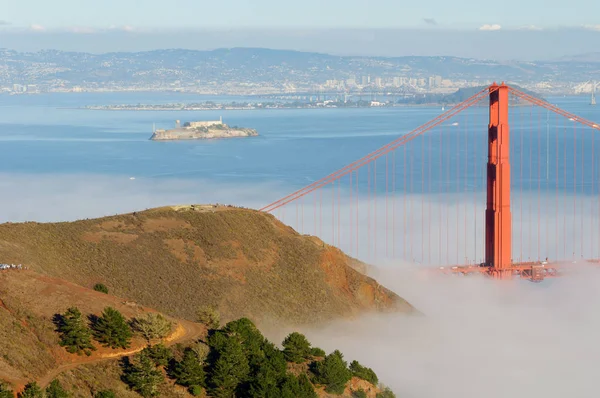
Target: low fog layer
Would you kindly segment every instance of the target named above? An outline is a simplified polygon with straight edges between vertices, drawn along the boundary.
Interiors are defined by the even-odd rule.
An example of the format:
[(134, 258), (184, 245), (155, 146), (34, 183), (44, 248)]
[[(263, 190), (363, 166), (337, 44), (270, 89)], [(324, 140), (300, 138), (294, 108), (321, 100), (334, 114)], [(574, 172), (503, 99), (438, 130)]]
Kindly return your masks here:
[(596, 309), (600, 303), (600, 269), (570, 267), (568, 276), (539, 284), (523, 281), (501, 282), (478, 277), (425, 276), (405, 265), (398, 267), (391, 264), (375, 271), (373, 276), (400, 294), (423, 312), (424, 316), (383, 315), (362, 317), (352, 321), (334, 323), (322, 330), (305, 330), (310, 341), (329, 351), (340, 348), (348, 360), (356, 359), (372, 367), (383, 382), (391, 386), (400, 398), (447, 398), (566, 397), (592, 397), (597, 395), (597, 363), (600, 353), (600, 316)]

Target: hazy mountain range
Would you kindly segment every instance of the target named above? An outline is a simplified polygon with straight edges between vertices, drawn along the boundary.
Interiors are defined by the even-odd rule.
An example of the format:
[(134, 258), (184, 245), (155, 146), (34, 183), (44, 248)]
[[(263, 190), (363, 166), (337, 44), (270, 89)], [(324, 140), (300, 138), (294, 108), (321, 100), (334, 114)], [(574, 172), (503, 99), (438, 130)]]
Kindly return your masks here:
[(331, 79), (355, 79), (359, 84), (363, 76), (389, 78), (398, 76), (425, 78), (438, 75), (446, 79), (484, 82), (497, 79), (520, 83), (549, 82), (580, 82), (596, 78), (600, 81), (600, 53), (592, 53), (550, 61), (530, 62), (511, 61), (505, 62), (467, 58), (435, 56), (386, 57), (350, 56), (336, 56), (327, 54), (256, 48), (234, 48), (200, 51), (177, 49), (140, 52), (128, 52), (97, 54), (48, 50), (36, 52), (21, 52), (0, 48), (0, 85), (23, 84), (101, 84), (150, 85), (158, 82), (162, 84), (175, 82), (224, 84), (229, 83), (269, 84), (280, 85), (288, 84), (299, 85), (322, 84)]

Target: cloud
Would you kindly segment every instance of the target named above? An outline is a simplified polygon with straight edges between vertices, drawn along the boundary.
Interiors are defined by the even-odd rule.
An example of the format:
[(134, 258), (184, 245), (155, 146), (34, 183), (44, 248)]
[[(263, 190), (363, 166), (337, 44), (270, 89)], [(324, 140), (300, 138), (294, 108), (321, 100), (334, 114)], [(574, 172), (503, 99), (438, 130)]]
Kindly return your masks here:
[(81, 34), (92, 34), (97, 32), (97, 30), (93, 28), (89, 27), (86, 27), (77, 26), (68, 28), (67, 27), (67, 31), (72, 33)]
[(438, 25), (437, 21), (433, 18), (424, 18), (423, 20), (426, 24), (436, 26)]
[(108, 30), (113, 31), (131, 32), (136, 31), (136, 28), (130, 25), (126, 25), (120, 26), (112, 25), (108, 27)]
[(501, 25), (497, 24), (485, 24), (479, 28), (479, 30), (484, 31), (497, 31), (502, 29)]
[(521, 30), (536, 31), (540, 31), (544, 29), (540, 27), (535, 25), (526, 25), (528, 26), (523, 26), (518, 29)]
[(29, 27), (29, 29), (32, 31), (39, 32), (46, 31), (46, 28), (44, 26), (36, 24), (34, 24)]
[(598, 31), (600, 31), (600, 24), (595, 24), (597, 25), (584, 25), (583, 28), (587, 30)]

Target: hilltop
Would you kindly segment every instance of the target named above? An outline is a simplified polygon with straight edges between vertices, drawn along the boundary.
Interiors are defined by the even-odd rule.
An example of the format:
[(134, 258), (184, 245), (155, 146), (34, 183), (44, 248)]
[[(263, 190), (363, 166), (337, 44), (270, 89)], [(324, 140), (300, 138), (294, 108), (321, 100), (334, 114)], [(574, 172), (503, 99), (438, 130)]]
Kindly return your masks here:
[(367, 311), (393, 311), (414, 312), (413, 307), (395, 294), (353, 268), (358, 262), (314, 237), (302, 236), (268, 214), (246, 209), (212, 206), (175, 206), (97, 219), (58, 223), (25, 223), (0, 225), (0, 262), (26, 265), (31, 269), (50, 276), (63, 278), (80, 285), (90, 287), (99, 282), (104, 284), (115, 294), (173, 316), (194, 321), (198, 307), (208, 305), (216, 307), (225, 321), (245, 317), (255, 320), (260, 324), (291, 325), (323, 323), (336, 318), (351, 317)]

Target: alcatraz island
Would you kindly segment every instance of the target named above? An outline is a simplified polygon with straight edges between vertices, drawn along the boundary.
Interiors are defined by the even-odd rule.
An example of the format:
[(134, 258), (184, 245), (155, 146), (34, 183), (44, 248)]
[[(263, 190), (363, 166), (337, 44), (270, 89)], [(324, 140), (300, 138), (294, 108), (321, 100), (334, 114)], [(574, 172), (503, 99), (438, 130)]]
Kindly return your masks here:
[(177, 119), (175, 128), (167, 130), (161, 129), (155, 129), (150, 139), (155, 141), (178, 140), (212, 139), (221, 138), (230, 138), (243, 137), (258, 136), (257, 131), (253, 129), (236, 127), (238, 126), (231, 127), (226, 124), (223, 124), (222, 117), (216, 121), (203, 121), (187, 122), (182, 125)]

